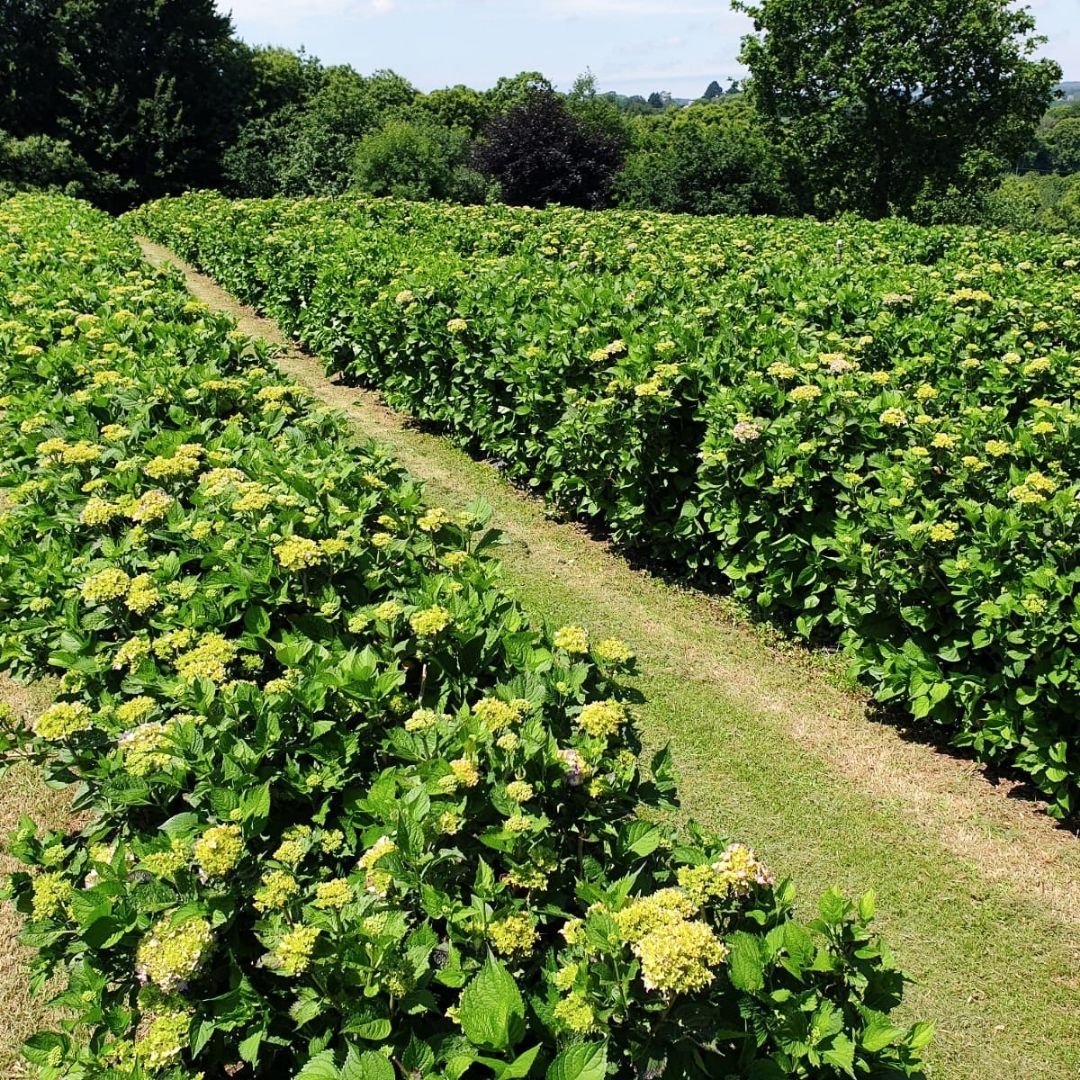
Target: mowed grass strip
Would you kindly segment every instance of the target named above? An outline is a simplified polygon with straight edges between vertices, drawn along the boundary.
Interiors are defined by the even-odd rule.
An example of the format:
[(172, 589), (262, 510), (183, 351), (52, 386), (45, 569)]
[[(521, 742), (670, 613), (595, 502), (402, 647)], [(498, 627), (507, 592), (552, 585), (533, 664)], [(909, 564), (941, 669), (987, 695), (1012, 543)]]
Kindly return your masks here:
[[(516, 493), (494, 470), (453, 448), (446, 440), (411, 428), (369, 394), (328, 383), (317, 361), (286, 347), (278, 360), (282, 369), (350, 417), (359, 436), (379, 438), (428, 489), (428, 500), (457, 510), (482, 496), (510, 541), (503, 552), (505, 583), (535, 616), (623, 636), (642, 657), (642, 727), (649, 744), (672, 744), (687, 811), (709, 826), (753, 844), (800, 886), (806, 906), (833, 883), (853, 892), (875, 888), (881, 928), (913, 980), (904, 1014), (937, 1020), (939, 1032), (931, 1057), (937, 1079), (1059, 1080), (1080, 1073), (1080, 842), (1022, 801), (1009, 799), (971, 765), (905, 740), (894, 729), (870, 722), (860, 696), (842, 687), (835, 665), (775, 641), (713, 599), (680, 590), (638, 572), (574, 527), (550, 521), (540, 506)], [(243, 309), (205, 277), (188, 271), (189, 286), (200, 299), (233, 312), (246, 332), (285, 343), (274, 325)], [(143, 245), (154, 261), (170, 258), (163, 248)]]

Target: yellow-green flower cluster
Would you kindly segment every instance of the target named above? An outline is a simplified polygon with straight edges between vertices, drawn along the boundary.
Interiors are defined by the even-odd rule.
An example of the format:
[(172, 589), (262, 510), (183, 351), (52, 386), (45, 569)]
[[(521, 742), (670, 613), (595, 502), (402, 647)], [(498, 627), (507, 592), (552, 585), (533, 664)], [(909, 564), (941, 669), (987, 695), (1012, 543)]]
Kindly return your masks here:
[(716, 977), (712, 969), (724, 961), (727, 949), (706, 922), (694, 918), (699, 906), (681, 889), (667, 888), (634, 901), (614, 915), (620, 931), (641, 963), (641, 978), (646, 988), (667, 995), (691, 993), (706, 987)]
[(60, 872), (49, 872), (38, 875), (33, 881), (32, 902), (32, 915), (35, 920), (41, 920), (52, 916), (72, 897), (73, 890), (71, 885)]
[(59, 741), (79, 732), (90, 729), (93, 725), (93, 714), (87, 705), (79, 702), (56, 702), (42, 713), (33, 723), (33, 731), (36, 736), (49, 741)]
[(160, 1071), (177, 1062), (183, 1051), (188, 1048), (191, 1019), (190, 1013), (175, 1010), (160, 1014), (151, 1020), (143, 1036), (134, 1043), (134, 1052), (136, 1059), (145, 1070), (152, 1072)]
[(83, 582), (80, 590), (83, 600), (92, 604), (101, 604), (125, 596), (130, 585), (130, 579), (127, 573), (118, 568), (107, 568), (92, 575)]
[(261, 886), (254, 895), (254, 904), (257, 909), (263, 912), (284, 909), (288, 902), (298, 895), (300, 890), (295, 878), (288, 872), (278, 869), (274, 869), (264, 873), (261, 879)]
[(141, 978), (151, 981), (167, 993), (175, 993), (183, 989), (198, 973), (208, 957), (214, 939), (208, 921), (197, 916), (172, 926), (168, 915), (154, 925), (139, 945), (136, 955), (136, 970)]
[(237, 648), (220, 633), (211, 632), (202, 635), (194, 648), (176, 657), (175, 662), (176, 669), (181, 678), (189, 682), (201, 677), (215, 683), (221, 683), (227, 676), (227, 665), (235, 659)]
[(563, 1028), (577, 1035), (584, 1035), (594, 1032), (598, 1029), (595, 1012), (592, 1006), (584, 995), (578, 992), (573, 992), (562, 998), (557, 1002), (554, 1008), (554, 1017)]
[(107, 524), (119, 517), (123, 516), (123, 508), (117, 504), (94, 496), (87, 500), (80, 514), (80, 523), (93, 527)]
[(281, 842), (272, 857), (278, 861), (296, 867), (306, 856), (310, 848), (312, 830), (310, 826), (298, 825), (288, 829), (283, 833)]
[(600, 641), (593, 649), (593, 656), (602, 663), (615, 664), (624, 664), (634, 659), (634, 653), (625, 642), (617, 638), (607, 638)]
[(388, 836), (382, 836), (369, 848), (364, 852), (358, 862), (358, 868), (366, 873), (365, 886), (367, 892), (384, 898), (389, 892), (393, 882), (393, 877), (388, 871), (378, 869), (377, 864), (383, 858), (397, 851), (397, 846)]
[(318, 542), (305, 537), (291, 536), (277, 544), (274, 549), (274, 553), (282, 567), (289, 570), (303, 570), (317, 565), (323, 561), (325, 556)]
[(118, 741), (118, 745), (123, 755), (124, 765), (128, 772), (135, 776), (145, 776), (169, 767), (174, 760), (171, 725), (156, 721), (151, 721), (142, 724), (123, 734)]
[(713, 969), (727, 958), (727, 949), (709, 926), (701, 920), (677, 922), (662, 933), (650, 933), (634, 944), (633, 949), (641, 964), (641, 979), (647, 990), (655, 990), (665, 995), (675, 995), (695, 992), (710, 984), (715, 977)]
[(446, 715), (430, 709), (421, 708), (414, 711), (404, 724), (406, 731), (420, 733), (432, 730), (442, 721), (449, 719)]
[(402, 614), (404, 608), (396, 601), (386, 601), (375, 607), (372, 613), (375, 619), (388, 622), (392, 621)]
[(183, 444), (177, 448), (171, 457), (158, 456), (150, 460), (144, 468), (146, 475), (156, 480), (191, 477), (198, 472), (205, 449), (197, 444)]
[(417, 526), (421, 531), (429, 533), (437, 532), (451, 521), (451, 515), (442, 507), (434, 507), (417, 519)]
[(521, 805), (534, 797), (535, 790), (532, 784), (522, 780), (516, 780), (507, 784), (506, 789), (506, 794), (510, 800)]
[(195, 843), (193, 849), (194, 858), (202, 873), (207, 878), (223, 878), (232, 872), (239, 862), (244, 850), (244, 846), (240, 826), (233, 824), (211, 826)]
[(142, 865), (154, 876), (165, 879), (170, 879), (188, 866), (190, 859), (190, 852), (182, 839), (174, 838), (166, 850), (149, 853), (142, 858)]
[(457, 785), (469, 788), (476, 786), (480, 779), (480, 774), (476, 764), (472, 760), (463, 757), (450, 762), (451, 773)]
[(715, 863), (680, 868), (677, 875), (678, 884), (696, 906), (715, 900), (722, 900), (729, 896), (746, 897), (758, 886), (772, 886), (775, 881), (773, 874), (756, 856), (753, 850), (741, 844), (734, 844), (729, 846)]
[(279, 940), (273, 952), (273, 964), (281, 973), (293, 977), (300, 975), (309, 967), (313, 951), (320, 932), (320, 928), (300, 925), (285, 932)]
[(620, 730), (627, 718), (625, 707), (619, 702), (610, 700), (585, 704), (577, 718), (577, 724), (588, 735), (599, 738), (612, 736)]
[(137, 614), (144, 614), (159, 603), (161, 599), (161, 595), (154, 583), (151, 575), (143, 573), (137, 576), (131, 581), (125, 600), (126, 605), (129, 609)]
[(410, 625), (415, 633), (422, 637), (433, 637), (448, 627), (452, 621), (450, 613), (446, 608), (437, 605), (426, 609), (415, 612), (409, 619)]
[(502, 955), (510, 957), (526, 957), (531, 955), (536, 947), (539, 937), (532, 919), (526, 912), (517, 912), (491, 923), (486, 931), (494, 949)]
[(555, 647), (571, 654), (588, 654), (589, 646), (588, 632), (580, 626), (568, 625), (557, 629), (553, 637)]
[(354, 898), (353, 888), (345, 878), (338, 878), (319, 883), (316, 887), (313, 906), (320, 909), (339, 910), (348, 905)]
[(165, 518), (175, 501), (172, 497), (159, 489), (153, 489), (146, 492), (135, 502), (130, 506), (125, 508), (125, 515), (134, 521), (144, 524), (150, 524)]
[(486, 730), (495, 733), (519, 723), (527, 715), (531, 708), (530, 703), (524, 700), (517, 700), (508, 703), (500, 699), (488, 697), (481, 700), (471, 707), (472, 714)]

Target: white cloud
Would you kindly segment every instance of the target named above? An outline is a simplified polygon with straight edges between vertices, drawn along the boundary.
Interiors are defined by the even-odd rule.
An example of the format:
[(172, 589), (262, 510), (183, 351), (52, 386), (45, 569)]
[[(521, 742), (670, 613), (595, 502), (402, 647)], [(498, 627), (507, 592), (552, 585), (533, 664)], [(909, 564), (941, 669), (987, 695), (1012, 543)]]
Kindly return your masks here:
[(289, 25), (315, 18), (351, 18), (381, 16), (395, 11), (397, 6), (395, 0), (293, 0), (217, 0), (217, 8), (224, 13), (231, 13), (234, 19), (278, 25)]
[(556, 14), (568, 17), (614, 17), (712, 15), (717, 13), (718, 4), (688, 2), (683, 0), (610, 0), (544, 0), (543, 7)]

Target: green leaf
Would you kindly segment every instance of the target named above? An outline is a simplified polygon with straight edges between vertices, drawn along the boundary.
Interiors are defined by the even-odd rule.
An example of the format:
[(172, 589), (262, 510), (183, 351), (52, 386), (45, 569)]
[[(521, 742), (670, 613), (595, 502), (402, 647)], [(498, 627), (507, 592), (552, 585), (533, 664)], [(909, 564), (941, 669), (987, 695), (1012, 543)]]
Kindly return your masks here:
[(921, 1021), (914, 1024), (906, 1039), (907, 1044), (910, 1048), (918, 1050), (923, 1048), (929, 1044), (935, 1035), (935, 1023), (928, 1021)]
[(340, 1073), (340, 1080), (395, 1080), (395, 1071), (393, 1066), (386, 1057), (372, 1050), (367, 1050), (360, 1052), (351, 1047)]
[(257, 1062), (259, 1049), (265, 1032), (260, 1029), (240, 1042), (238, 1048), (241, 1059), (253, 1065)]
[(294, 1080), (341, 1080), (341, 1074), (336, 1066), (334, 1052), (330, 1050), (324, 1050), (310, 1059), (296, 1075)]
[(372, 1020), (350, 1023), (346, 1029), (350, 1034), (354, 1034), (365, 1040), (375, 1042), (383, 1042), (391, 1035), (392, 1027), (390, 1020), (383, 1018), (377, 1018)]
[(520, 1055), (510, 1064), (496, 1070), (496, 1080), (519, 1080), (528, 1076), (541, 1049), (541, 1044), (538, 1045)]
[(764, 966), (760, 940), (753, 935), (745, 932), (738, 932), (729, 940), (730, 954), (728, 960), (728, 970), (730, 981), (735, 988), (750, 993), (758, 992), (764, 988)]
[(892, 1024), (888, 1017), (880, 1013), (873, 1013), (869, 1021), (863, 1030), (859, 1041), (862, 1048), (869, 1053), (875, 1053), (899, 1041), (904, 1035), (903, 1030)]
[(859, 901), (858, 908), (859, 918), (864, 922), (869, 922), (874, 918), (876, 907), (876, 897), (874, 891), (871, 890), (862, 895)]
[(822, 920), (830, 926), (836, 926), (842, 923), (847, 909), (847, 903), (840, 891), (834, 887), (823, 894), (819, 902), (819, 909)]
[(833, 1040), (830, 1048), (822, 1053), (822, 1059), (835, 1066), (848, 1075), (854, 1076), (854, 1064), (855, 1046), (847, 1036), (839, 1033)]
[(251, 822), (254, 827), (258, 828), (266, 821), (269, 816), (271, 804), (270, 793), (270, 782), (268, 781), (259, 787), (245, 793), (240, 802), (240, 820)]
[(489, 955), (485, 964), (462, 993), (458, 1016), (463, 1032), (470, 1041), (478, 1046), (507, 1050), (524, 1034), (524, 1003), (515, 981), (506, 968)]
[(600, 1043), (578, 1043), (564, 1049), (554, 1060), (546, 1072), (546, 1080), (604, 1080), (607, 1069), (607, 1042)]

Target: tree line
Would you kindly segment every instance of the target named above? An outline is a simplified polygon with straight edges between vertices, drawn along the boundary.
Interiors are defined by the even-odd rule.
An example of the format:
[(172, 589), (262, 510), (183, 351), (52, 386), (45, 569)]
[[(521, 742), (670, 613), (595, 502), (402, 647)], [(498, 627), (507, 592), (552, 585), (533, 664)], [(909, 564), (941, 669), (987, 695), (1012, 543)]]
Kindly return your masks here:
[(562, 94), (538, 71), (505, 77), (486, 92), (460, 85), (424, 94), (391, 70), (368, 75), (278, 47), (249, 47), (210, 0), (0, 0), (0, 188), (49, 187), (72, 191), (114, 210), (189, 188), (214, 187), (236, 196), (323, 195), (353, 190), (412, 198), (597, 208), (615, 206), (693, 213), (841, 214), (1080, 227), (1080, 103), (1050, 109), (1061, 74), (1058, 64), (1034, 55), (1041, 40), (1031, 13), (1007, 0), (734, 0), (754, 22), (739, 55), (751, 77), (724, 90), (714, 81), (694, 104), (679, 103), (660, 90), (647, 97), (601, 94), (588, 74)]

